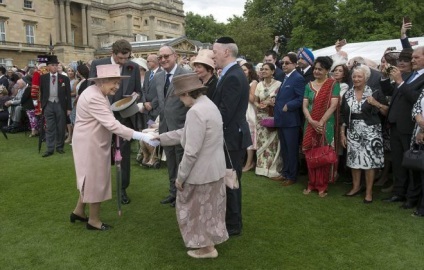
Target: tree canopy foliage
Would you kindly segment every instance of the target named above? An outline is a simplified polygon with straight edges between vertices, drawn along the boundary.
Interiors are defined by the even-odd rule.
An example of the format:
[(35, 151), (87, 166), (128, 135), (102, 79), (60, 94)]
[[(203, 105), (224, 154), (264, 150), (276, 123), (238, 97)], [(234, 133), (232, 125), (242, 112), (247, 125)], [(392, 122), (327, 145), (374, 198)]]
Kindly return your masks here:
[(260, 61), (264, 51), (271, 47), (275, 36), (283, 35), (290, 39), (286, 50), (293, 50), (305, 46), (317, 49), (334, 44), (336, 40), (344, 38), (351, 42), (356, 42), (399, 38), (403, 17), (408, 16), (414, 25), (408, 33), (409, 36), (422, 36), (424, 32), (424, 22), (421, 17), (424, 11), (422, 0), (300, 0), (247, 0), (243, 16), (230, 18), (227, 24), (217, 23), (211, 15), (204, 17), (188, 12), (186, 19), (186, 31), (188, 37), (205, 42), (211, 42), (216, 38), (224, 34), (231, 35), (237, 41), (241, 54), (246, 54), (255, 61)]

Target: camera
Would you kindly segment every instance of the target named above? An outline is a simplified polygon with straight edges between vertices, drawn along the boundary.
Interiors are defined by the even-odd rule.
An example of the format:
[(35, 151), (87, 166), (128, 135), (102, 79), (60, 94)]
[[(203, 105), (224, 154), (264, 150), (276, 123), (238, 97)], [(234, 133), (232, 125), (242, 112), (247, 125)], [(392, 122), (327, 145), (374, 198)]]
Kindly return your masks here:
[(391, 64), (386, 64), (386, 66), (384, 70), (384, 74), (388, 77), (393, 69), (394, 69), (394, 66), (390, 65)]
[(287, 43), (288, 40), (287, 39), (284, 35), (280, 35), (278, 38), (278, 42), (283, 44)]

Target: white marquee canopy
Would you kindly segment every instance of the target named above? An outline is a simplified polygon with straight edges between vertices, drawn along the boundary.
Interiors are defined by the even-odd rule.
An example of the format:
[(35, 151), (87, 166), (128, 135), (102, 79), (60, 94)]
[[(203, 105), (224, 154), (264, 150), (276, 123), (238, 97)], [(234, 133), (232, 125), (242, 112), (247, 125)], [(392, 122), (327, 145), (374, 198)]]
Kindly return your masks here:
[[(402, 50), (402, 47), (400, 39), (393, 39), (389, 40), (371, 41), (366, 42), (352, 43), (348, 43), (341, 49), (347, 53), (348, 53), (348, 59), (352, 58), (356, 56), (359, 56), (370, 59), (376, 62), (376, 63), (380, 63), (381, 58), (385, 50), (389, 47), (396, 47), (396, 50)], [(331, 56), (336, 53), (334, 45), (328, 47), (316, 50), (312, 50), (315, 57), (322, 56)], [(411, 44), (418, 43), (417, 45), (413, 46), (413, 48), (420, 46), (424, 46), (424, 37), (412, 37), (408, 39)]]

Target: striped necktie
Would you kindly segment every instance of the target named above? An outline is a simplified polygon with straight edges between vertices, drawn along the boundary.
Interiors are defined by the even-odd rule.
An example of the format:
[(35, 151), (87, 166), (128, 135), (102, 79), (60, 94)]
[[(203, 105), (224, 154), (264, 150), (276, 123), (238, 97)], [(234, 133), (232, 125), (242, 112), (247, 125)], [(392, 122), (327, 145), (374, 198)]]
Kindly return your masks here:
[(149, 81), (151, 81), (152, 80), (154, 76), (154, 72), (152, 70), (149, 77)]

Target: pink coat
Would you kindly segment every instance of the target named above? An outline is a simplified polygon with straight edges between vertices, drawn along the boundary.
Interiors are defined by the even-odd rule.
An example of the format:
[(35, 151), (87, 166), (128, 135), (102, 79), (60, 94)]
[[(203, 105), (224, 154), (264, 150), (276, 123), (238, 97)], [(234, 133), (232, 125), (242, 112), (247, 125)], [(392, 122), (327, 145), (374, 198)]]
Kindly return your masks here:
[(134, 131), (126, 127), (116, 120), (110, 108), (110, 104), (108, 98), (104, 96), (99, 87), (93, 85), (89, 87), (79, 96), (76, 113), (76, 121), (73, 134), (72, 145), (77, 181), (77, 185), (84, 203), (92, 203), (101, 202), (112, 198), (111, 183), (111, 145), (112, 133), (117, 134), (127, 140), (131, 139)]

